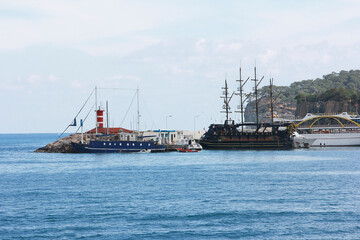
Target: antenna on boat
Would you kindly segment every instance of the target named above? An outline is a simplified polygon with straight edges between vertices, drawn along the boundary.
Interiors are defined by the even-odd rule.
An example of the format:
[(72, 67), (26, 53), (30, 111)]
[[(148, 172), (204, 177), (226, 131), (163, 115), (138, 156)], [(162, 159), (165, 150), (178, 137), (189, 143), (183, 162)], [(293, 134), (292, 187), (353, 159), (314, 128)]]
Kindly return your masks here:
[(241, 117), (242, 131), (243, 132), (244, 114), (244, 109), (243, 107), (244, 103), (248, 97), (248, 95), (244, 100), (243, 97), (243, 89), (245, 85), (249, 79), (251, 77), (248, 77), (245, 81), (242, 78), (242, 73), (241, 64), (240, 62), (239, 75), (239, 80), (235, 80), (238, 82), (239, 82), (239, 86), (238, 90), (239, 92), (235, 94), (240, 96), (240, 111), (236, 111), (234, 112), (239, 112)]
[(80, 119), (81, 134), (81, 143), (84, 143), (84, 139), (83, 126), (83, 119)]
[(254, 82), (255, 87), (254, 90), (255, 96), (256, 112), (256, 124), (258, 128), (259, 122), (259, 117), (258, 100), (258, 87), (264, 78), (264, 76), (259, 80), (257, 79), (256, 70), (256, 65), (254, 68), (254, 79), (252, 79)]

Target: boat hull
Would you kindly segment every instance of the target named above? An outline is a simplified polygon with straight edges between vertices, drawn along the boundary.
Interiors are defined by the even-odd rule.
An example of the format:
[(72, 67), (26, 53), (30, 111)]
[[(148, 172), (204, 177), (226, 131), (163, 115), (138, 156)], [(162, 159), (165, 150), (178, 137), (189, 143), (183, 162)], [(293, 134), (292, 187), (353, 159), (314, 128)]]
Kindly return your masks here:
[(190, 149), (178, 148), (177, 151), (180, 152), (199, 152), (199, 150), (194, 149)]
[[(208, 131), (203, 135), (199, 142), (203, 149), (220, 150), (226, 150), (239, 149), (243, 150), (250, 149), (293, 149), (293, 140), (292, 136), (291, 125), (277, 125), (262, 123), (261, 125), (253, 124), (234, 124), (233, 121), (230, 125), (226, 120), (225, 124), (211, 124)], [(244, 131), (240, 132), (240, 128), (245, 127), (256, 127), (249, 131)], [(271, 131), (264, 131), (267, 129), (271, 129)]]
[(294, 137), (294, 147), (297, 148), (307, 148), (312, 147), (315, 140), (316, 139), (311, 139), (303, 137)]
[(317, 134), (311, 133), (313, 134), (301, 134), (304, 138), (314, 140), (314, 141), (311, 145), (311, 147), (331, 147), (352, 146), (360, 146), (360, 133), (329, 133)]
[(268, 141), (264, 140), (257, 140), (259, 141), (249, 140), (227, 141), (221, 140), (223, 141), (215, 140), (201, 140), (200, 143), (204, 149), (214, 150), (218, 149), (219, 150), (243, 149), (245, 150), (248, 149), (291, 149), (293, 148), (292, 143), (291, 141), (287, 141), (269, 140)]
[(87, 144), (77, 143), (71, 143), (76, 152), (81, 153), (121, 153), (142, 152), (165, 152), (165, 146), (157, 144), (154, 142), (127, 141), (126, 141), (91, 141)]

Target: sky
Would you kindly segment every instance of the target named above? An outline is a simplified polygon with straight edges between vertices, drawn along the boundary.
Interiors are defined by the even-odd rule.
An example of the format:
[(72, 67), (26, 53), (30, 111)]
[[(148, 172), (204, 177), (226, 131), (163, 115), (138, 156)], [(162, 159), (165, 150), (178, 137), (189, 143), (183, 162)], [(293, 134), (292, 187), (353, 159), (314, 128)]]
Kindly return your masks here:
[[(236, 91), (240, 64), (243, 78), (253, 78), (253, 69), (256, 64), (258, 76), (265, 76), (262, 85), (266, 85), (270, 77), (274, 78), (275, 85), (287, 86), (296, 81), (320, 78), (328, 73), (360, 68), (360, 0), (319, 0), (315, 1), (263, 0), (246, 1), (242, 0), (210, 1), (166, 0), (133, 1), (57, 0), (50, 1), (44, 0), (0, 0), (0, 101), (4, 107), (0, 120), (0, 133), (61, 133), (72, 121), (94, 89), (99, 87), (97, 101), (104, 108), (107, 100), (109, 107), (109, 125), (115, 127), (136, 128), (136, 105), (135, 89), (139, 88), (140, 130), (165, 128), (182, 130), (207, 129), (210, 123), (222, 123), (225, 117), (222, 113), (221, 89), (226, 78), (231, 91)], [(86, 119), (83, 129), (88, 130), (94, 128), (95, 118), (93, 107), (95, 98), (93, 93), (77, 119)], [(236, 120), (241, 117), (235, 111), (240, 99), (234, 97), (231, 102), (232, 110), (231, 118)], [(253, 86), (250, 81), (245, 88), (248, 93)], [(75, 132), (77, 127), (69, 127), (68, 132)]]

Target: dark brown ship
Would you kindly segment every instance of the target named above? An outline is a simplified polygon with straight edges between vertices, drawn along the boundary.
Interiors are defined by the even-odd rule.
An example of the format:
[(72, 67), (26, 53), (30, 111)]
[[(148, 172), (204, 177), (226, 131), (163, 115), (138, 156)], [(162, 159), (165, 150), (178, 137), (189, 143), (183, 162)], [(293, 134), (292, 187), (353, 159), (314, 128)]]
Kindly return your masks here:
[(245, 82), (241, 78), (241, 67), (240, 70), (240, 79), (236, 81), (240, 81), (239, 93), (235, 94), (240, 96), (240, 107), (241, 123), (236, 124), (234, 120), (229, 119), (230, 107), (229, 103), (234, 94), (233, 92), (229, 98), (227, 82), (225, 79), (224, 96), (221, 97), (224, 99), (224, 106), (226, 117), (224, 124), (211, 124), (208, 130), (199, 141), (204, 149), (217, 149), (221, 150), (242, 149), (289, 149), (293, 148), (293, 141), (292, 134), (294, 130), (294, 125), (289, 123), (274, 123), (273, 115), (273, 109), (272, 86), (273, 80), (270, 78), (270, 101), (271, 123), (259, 123), (258, 102), (258, 87), (263, 79), (258, 80), (256, 77), (256, 68), (254, 68), (255, 78), (253, 80), (255, 84), (254, 92), (256, 108), (256, 122), (246, 123), (244, 121), (244, 112), (243, 106), (249, 95), (245, 96), (244, 97), (243, 88), (249, 77)]

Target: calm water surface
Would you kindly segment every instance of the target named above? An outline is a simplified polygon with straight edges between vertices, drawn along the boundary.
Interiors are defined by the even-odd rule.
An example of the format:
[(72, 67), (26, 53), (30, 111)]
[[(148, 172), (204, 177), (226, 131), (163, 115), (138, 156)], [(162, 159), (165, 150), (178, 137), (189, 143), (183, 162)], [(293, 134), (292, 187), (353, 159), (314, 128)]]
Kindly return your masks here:
[(204, 151), (197, 153), (161, 153), (153, 154), (145, 153), (123, 154), (59, 154), (33, 153), (36, 149), (56, 140), (57, 134), (1, 134), (0, 139), (0, 239), (266, 239), (360, 239), (360, 148), (335, 148), (281, 151)]

